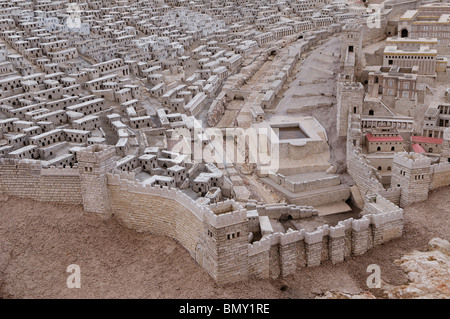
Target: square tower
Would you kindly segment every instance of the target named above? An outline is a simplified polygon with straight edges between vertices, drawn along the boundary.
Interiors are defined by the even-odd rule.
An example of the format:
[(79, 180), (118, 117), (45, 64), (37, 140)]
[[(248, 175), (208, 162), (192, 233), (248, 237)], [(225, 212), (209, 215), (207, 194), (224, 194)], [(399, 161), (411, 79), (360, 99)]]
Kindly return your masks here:
[(362, 65), (362, 38), (363, 38), (361, 25), (349, 23), (344, 26), (342, 29), (341, 41), (342, 39), (340, 58), (341, 63), (344, 67), (344, 75), (348, 75), (351, 76), (356, 74), (358, 69), (361, 69)]
[(78, 166), (80, 174), (82, 194), (83, 204), (86, 211), (100, 214), (104, 214), (105, 217), (110, 217), (111, 211), (106, 173), (110, 172), (116, 167), (115, 152), (114, 146), (96, 144), (88, 147), (82, 150), (77, 153)]
[(222, 202), (208, 206), (213, 213), (206, 216), (204, 223), (205, 229), (203, 247), (202, 267), (214, 278), (219, 285), (236, 282), (248, 279), (248, 240), (249, 232), (248, 227), (247, 210), (233, 200)]
[(354, 114), (361, 115), (363, 103), (364, 95), (364, 88), (362, 84), (358, 82), (343, 82), (339, 81), (337, 91), (337, 125), (336, 123), (337, 131), (339, 136), (347, 136), (349, 115)]
[(416, 202), (424, 201), (428, 199), (428, 194), (431, 181), (430, 167), (431, 163), (431, 159), (422, 155), (414, 153), (396, 153), (394, 156), (392, 174), (391, 187), (401, 187), (401, 192), (400, 207), (404, 207)]

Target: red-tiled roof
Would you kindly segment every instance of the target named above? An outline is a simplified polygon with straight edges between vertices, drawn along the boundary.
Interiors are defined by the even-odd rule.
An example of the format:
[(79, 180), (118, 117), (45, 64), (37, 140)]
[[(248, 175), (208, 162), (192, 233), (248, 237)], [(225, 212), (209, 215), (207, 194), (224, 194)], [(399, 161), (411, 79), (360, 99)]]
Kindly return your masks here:
[(421, 145), (417, 144), (412, 144), (412, 148), (415, 153), (425, 153), (425, 151)]
[(412, 142), (419, 143), (419, 142), (437, 144), (442, 144), (443, 142), (443, 138), (437, 138), (418, 136), (412, 136), (411, 139)]
[(387, 136), (375, 137), (370, 133), (366, 135), (367, 140), (370, 142), (401, 142), (405, 140), (400, 136)]

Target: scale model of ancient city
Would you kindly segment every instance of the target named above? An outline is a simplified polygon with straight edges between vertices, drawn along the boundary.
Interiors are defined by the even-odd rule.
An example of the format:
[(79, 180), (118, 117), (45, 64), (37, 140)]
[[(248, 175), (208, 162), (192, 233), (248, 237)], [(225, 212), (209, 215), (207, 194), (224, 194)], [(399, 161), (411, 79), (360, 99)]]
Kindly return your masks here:
[(429, 238), (428, 262), (445, 263), (447, 272), (427, 295), (450, 298), (448, 225), (450, 172), (450, 5), (449, 1), (403, 0), (370, 1), (338, 0), (137, 0), (98, 1), (0, 0), (0, 193), (4, 210), (12, 198), (58, 205), (77, 205), (100, 223), (113, 219), (134, 232), (165, 236), (175, 241), (218, 288), (253, 280), (284, 280), (306, 271), (345, 264), (349, 259), (357, 261), (375, 249), (388, 251), (409, 234), (406, 225), (408, 208), (428, 202), (433, 194), (441, 194), (440, 201), (429, 201), (428, 211), (443, 206), (442, 221), (448, 232)]

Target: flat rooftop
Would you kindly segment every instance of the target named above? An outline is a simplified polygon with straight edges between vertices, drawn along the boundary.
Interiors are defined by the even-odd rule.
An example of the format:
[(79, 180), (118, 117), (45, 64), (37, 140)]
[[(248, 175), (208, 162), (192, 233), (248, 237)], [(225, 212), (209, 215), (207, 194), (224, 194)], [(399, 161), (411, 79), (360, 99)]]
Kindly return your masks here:
[(279, 130), (277, 134), (280, 140), (281, 140), (302, 139), (310, 137), (298, 126), (293, 125), (291, 126), (283, 127), (271, 126), (275, 131)]
[(405, 140), (400, 136), (374, 136), (370, 133), (366, 135), (367, 140), (370, 142), (402, 142)]
[(408, 10), (402, 15), (404, 16), (401, 16), (400, 20), (410, 20), (414, 18), (419, 12), (419, 10)]

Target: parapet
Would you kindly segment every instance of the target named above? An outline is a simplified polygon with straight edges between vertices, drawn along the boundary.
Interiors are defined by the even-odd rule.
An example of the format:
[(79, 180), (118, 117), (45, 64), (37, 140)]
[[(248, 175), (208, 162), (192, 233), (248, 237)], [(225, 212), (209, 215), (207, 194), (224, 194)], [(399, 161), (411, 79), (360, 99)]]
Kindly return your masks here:
[(398, 209), (394, 211), (377, 214), (366, 215), (366, 217), (370, 219), (372, 224), (378, 227), (387, 223), (389, 223), (402, 220), (403, 218), (403, 209), (398, 208)]
[(111, 185), (119, 186), (121, 180), (125, 180), (134, 181), (135, 179), (135, 173), (133, 172), (123, 171), (115, 170), (114, 173), (107, 173), (106, 175), (108, 180), (108, 184)]
[(367, 193), (372, 194), (380, 192), (384, 190), (383, 186), (379, 180), (375, 178), (374, 168), (368, 164), (366, 160), (361, 153), (361, 151), (356, 148), (350, 141), (347, 145), (347, 168), (348, 172), (352, 177), (360, 189), (363, 194)]
[[(215, 204), (213, 204), (208, 206), (208, 213), (204, 215), (206, 219), (210, 224), (210, 225), (216, 228), (221, 228), (248, 221), (247, 216), (247, 210), (233, 200), (229, 200)], [(222, 213), (227, 210), (229, 212)]]
[(306, 218), (318, 215), (318, 211), (311, 206), (303, 206), (289, 205), (285, 203), (277, 203), (273, 204), (268, 204), (255, 206), (260, 216), (268, 216), (271, 218), (279, 218), (283, 215), (290, 215), (294, 219)]
[(304, 229), (303, 229), (299, 231), (297, 230), (295, 231), (291, 229), (287, 229), (289, 230), (285, 233), (280, 235), (279, 239), (279, 243), (282, 245), (286, 245), (291, 243), (301, 241), (299, 240), (304, 240), (306, 232)]
[(402, 153), (398, 153), (394, 154), (394, 161), (393, 159), (394, 164), (398, 164), (399, 165), (410, 169), (429, 168), (431, 164), (431, 159), (423, 155), (411, 152), (412, 153), (403, 152)]
[(380, 195), (376, 195), (371, 199), (367, 200), (366, 198), (365, 202), (364, 211), (368, 212), (370, 214), (377, 214), (389, 212), (401, 211), (403, 210), (390, 201), (386, 199)]
[(40, 170), (42, 169), (42, 166), (41, 161), (37, 160), (27, 159), (20, 159), (4, 158), (0, 158), (0, 165), (14, 165), (19, 169)]
[(270, 249), (270, 240), (264, 238), (259, 241), (248, 245), (248, 255), (251, 256), (261, 253)]
[(370, 224), (370, 220), (367, 216), (369, 215), (366, 215), (361, 218), (357, 220), (353, 220), (352, 223), (352, 228), (353, 230), (359, 232), (368, 229)]
[[(201, 205), (196, 202), (191, 198), (180, 190), (172, 188), (170, 190), (167, 186), (160, 187), (148, 185), (150, 184), (145, 185), (132, 179), (132, 175), (128, 174), (112, 174), (108, 173), (107, 176), (109, 185), (114, 186), (119, 186), (120, 191), (126, 191), (134, 193), (145, 194), (153, 196), (163, 197), (177, 201), (181, 205), (185, 207), (198, 218), (203, 221), (205, 216), (215, 215), (207, 206)], [(246, 219), (246, 210), (243, 213)]]
[(450, 171), (450, 163), (448, 162), (442, 162), (442, 163), (431, 165), (431, 167), (430, 171), (432, 174), (436, 173), (447, 172), (445, 171)]
[(342, 27), (342, 31), (345, 32), (353, 32), (357, 31), (360, 32), (362, 30), (362, 26), (359, 24), (354, 23), (351, 22), (346, 24)]
[(339, 223), (335, 226), (330, 227), (329, 232), (330, 239), (331, 238), (335, 238), (344, 237), (345, 235), (345, 231), (348, 229), (345, 223)]
[(77, 158), (79, 162), (98, 163), (115, 156), (115, 147), (110, 145), (95, 144), (88, 147), (77, 152)]
[(315, 231), (311, 232), (306, 232), (305, 235), (305, 242), (308, 244), (313, 244), (317, 243), (322, 242), (324, 236), (330, 235), (329, 234), (329, 227), (328, 225), (324, 225), (317, 228)]
[(50, 167), (41, 169), (41, 176), (79, 176), (79, 171), (77, 166), (73, 167), (74, 168), (67, 167), (57, 166), (59, 167), (52, 166)]
[(401, 195), (401, 187), (395, 186), (388, 188), (384, 190), (379, 191), (378, 194), (379, 195), (385, 198), (388, 198), (393, 196), (397, 197)]
[(364, 92), (364, 86), (359, 82), (354, 82), (348, 81), (350, 82), (343, 81), (345, 82), (339, 82), (340, 87), (341, 91), (357, 91)]

